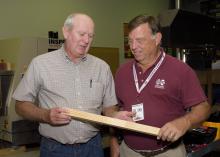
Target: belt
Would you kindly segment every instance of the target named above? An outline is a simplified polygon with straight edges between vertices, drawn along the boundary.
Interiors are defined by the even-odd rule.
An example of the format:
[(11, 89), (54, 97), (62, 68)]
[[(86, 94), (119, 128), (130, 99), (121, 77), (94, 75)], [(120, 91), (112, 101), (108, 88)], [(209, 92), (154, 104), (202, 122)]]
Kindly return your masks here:
[(169, 149), (175, 148), (179, 146), (180, 144), (181, 142), (182, 144), (182, 140), (178, 140), (173, 143), (171, 143), (161, 148), (154, 150), (133, 150), (145, 157), (151, 157), (165, 152)]
[(156, 150), (146, 150), (140, 151), (136, 150), (136, 152), (137, 152), (143, 156), (146, 157), (150, 157), (160, 154), (164, 152), (168, 149), (168, 147), (164, 147)]
[(68, 146), (76, 146), (74, 147), (79, 146), (80, 146), (86, 143), (80, 143), (68, 144), (64, 144), (51, 138), (48, 138), (43, 136), (41, 137), (43, 141), (45, 141), (56, 144)]

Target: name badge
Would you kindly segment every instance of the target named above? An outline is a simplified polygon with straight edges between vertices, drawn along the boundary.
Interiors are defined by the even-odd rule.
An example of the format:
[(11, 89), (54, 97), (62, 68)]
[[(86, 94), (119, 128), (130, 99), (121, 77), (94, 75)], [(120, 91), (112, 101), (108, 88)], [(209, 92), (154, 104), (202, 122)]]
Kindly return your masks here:
[(133, 121), (137, 121), (144, 120), (144, 114), (143, 103), (138, 104), (132, 105), (132, 112), (136, 113), (135, 114), (133, 117)]

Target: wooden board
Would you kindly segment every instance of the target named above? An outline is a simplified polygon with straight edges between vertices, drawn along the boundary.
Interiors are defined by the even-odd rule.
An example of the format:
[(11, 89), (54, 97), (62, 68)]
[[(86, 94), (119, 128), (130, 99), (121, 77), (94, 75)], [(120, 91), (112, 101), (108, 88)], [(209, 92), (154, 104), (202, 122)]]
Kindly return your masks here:
[(119, 128), (128, 130), (137, 132), (151, 135), (156, 136), (158, 135), (160, 128), (150, 126), (136, 123), (118, 119), (105, 116), (94, 114), (82, 111), (81, 111), (74, 109), (69, 109), (69, 111), (68, 115), (69, 115), (76, 119), (83, 120), (84, 120), (97, 123), (111, 126)]

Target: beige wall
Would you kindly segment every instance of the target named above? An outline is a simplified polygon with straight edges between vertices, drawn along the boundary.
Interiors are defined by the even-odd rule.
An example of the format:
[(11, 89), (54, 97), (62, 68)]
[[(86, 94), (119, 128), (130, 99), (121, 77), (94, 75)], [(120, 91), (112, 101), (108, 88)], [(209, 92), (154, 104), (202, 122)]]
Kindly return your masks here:
[(135, 16), (141, 13), (146, 13), (154, 15), (157, 15), (160, 11), (168, 9), (169, 0), (0, 0), (0, 39), (8, 38), (21, 37), (47, 37), (48, 31), (58, 31), (60, 37), (62, 37), (61, 28), (66, 16), (73, 12), (83, 12), (89, 14), (94, 20), (96, 24), (96, 33), (94, 42), (92, 46), (101, 47), (114, 47), (119, 48), (120, 52), (120, 61), (123, 62), (123, 23), (128, 21)]

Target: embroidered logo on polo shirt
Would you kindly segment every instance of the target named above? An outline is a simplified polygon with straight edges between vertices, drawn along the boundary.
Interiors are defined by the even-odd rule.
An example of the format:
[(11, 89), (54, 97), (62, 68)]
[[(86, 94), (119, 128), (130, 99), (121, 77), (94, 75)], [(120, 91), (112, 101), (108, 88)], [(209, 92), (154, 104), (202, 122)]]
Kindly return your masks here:
[(156, 81), (155, 88), (164, 89), (165, 87), (165, 80), (163, 79), (157, 79)]

